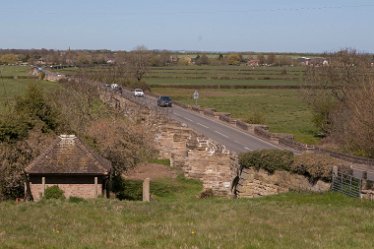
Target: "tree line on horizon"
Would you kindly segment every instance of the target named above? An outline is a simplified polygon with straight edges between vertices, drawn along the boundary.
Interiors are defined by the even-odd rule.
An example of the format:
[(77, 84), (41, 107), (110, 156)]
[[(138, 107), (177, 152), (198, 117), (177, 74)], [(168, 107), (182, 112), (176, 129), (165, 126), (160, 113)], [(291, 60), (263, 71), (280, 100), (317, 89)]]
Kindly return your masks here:
[(91, 50), (72, 50), (36, 49), (0, 49), (0, 65), (14, 65), (21, 64), (44, 65), (63, 65), (78, 66), (101, 65), (109, 65), (123, 62), (124, 57), (141, 52), (147, 55), (147, 62), (149, 66), (158, 66), (175, 65), (179, 64), (184, 65), (194, 64), (199, 65), (238, 65), (247, 63), (249, 61), (258, 61), (258, 65), (271, 65), (280, 66), (293, 65), (297, 64), (296, 57), (300, 56), (320, 57), (324, 54), (278, 53), (246, 52), (228, 52), (224, 53), (208, 52), (184, 52), (164, 50), (149, 50), (142, 46), (140, 46), (131, 51)]

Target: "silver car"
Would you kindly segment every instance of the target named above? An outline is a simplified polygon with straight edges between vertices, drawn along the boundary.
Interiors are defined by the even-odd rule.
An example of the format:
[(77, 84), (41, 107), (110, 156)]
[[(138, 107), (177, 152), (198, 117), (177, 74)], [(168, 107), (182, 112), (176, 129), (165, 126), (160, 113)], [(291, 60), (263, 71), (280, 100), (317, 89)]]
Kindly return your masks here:
[(137, 97), (144, 97), (144, 93), (142, 89), (136, 88), (138, 89), (134, 89), (134, 96)]

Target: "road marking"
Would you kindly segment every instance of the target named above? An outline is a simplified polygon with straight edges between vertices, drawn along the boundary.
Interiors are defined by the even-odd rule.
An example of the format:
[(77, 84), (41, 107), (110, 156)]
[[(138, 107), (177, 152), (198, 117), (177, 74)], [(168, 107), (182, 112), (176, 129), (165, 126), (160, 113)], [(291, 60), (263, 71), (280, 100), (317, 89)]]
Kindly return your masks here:
[(246, 146), (243, 148), (246, 150), (250, 150), (248, 151), (252, 150)]
[(228, 138), (228, 136), (218, 131), (214, 131), (224, 137)]
[(178, 107), (178, 109), (180, 109), (183, 113), (183, 111), (193, 115), (204, 119), (215, 123), (216, 124), (224, 126), (230, 129), (243, 134), (260, 142), (268, 145), (272, 147), (277, 149), (281, 149), (284, 148), (284, 147), (273, 144), (263, 139), (251, 134), (240, 130), (234, 127), (227, 124), (223, 123), (223, 121), (215, 120), (210, 119), (202, 115), (203, 114), (193, 112), (182, 108), (183, 107)]
[(209, 127), (204, 125), (200, 123), (196, 123), (199, 125), (205, 128), (209, 129)]
[(184, 119), (189, 120), (187, 121), (193, 122), (193, 120), (188, 118), (184, 117)]

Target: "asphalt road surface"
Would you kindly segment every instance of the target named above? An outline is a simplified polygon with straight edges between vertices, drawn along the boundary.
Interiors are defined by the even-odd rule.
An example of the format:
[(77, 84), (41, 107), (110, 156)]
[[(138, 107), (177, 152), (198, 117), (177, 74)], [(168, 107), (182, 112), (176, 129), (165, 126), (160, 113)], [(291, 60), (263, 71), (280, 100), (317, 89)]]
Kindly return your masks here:
[(123, 90), (122, 96), (140, 104), (148, 107), (166, 115), (170, 118), (186, 124), (186, 125), (194, 130), (198, 133), (204, 135), (220, 144), (224, 145), (228, 150), (240, 153), (240, 152), (251, 151), (261, 149), (286, 149), (283, 147), (272, 143), (249, 133), (243, 131), (238, 128), (229, 125), (221, 121), (181, 107), (176, 105), (172, 107), (157, 107), (157, 98), (147, 95), (144, 97), (135, 97), (131, 91)]

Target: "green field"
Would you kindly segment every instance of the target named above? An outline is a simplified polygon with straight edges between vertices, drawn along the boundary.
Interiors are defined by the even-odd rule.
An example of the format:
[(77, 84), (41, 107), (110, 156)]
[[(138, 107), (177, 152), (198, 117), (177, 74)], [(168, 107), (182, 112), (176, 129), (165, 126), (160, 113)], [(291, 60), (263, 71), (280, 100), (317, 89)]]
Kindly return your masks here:
[(17, 205), (13, 202), (0, 202), (0, 248), (108, 248), (260, 248), (289, 249), (312, 248), (373, 248), (374, 221), (374, 202), (362, 201), (331, 193), (324, 194), (292, 193), (269, 197), (233, 200), (212, 198), (203, 200), (194, 198), (191, 191), (190, 198), (167, 200), (160, 200), (147, 203), (100, 199), (75, 203), (67, 201), (53, 200), (34, 203), (22, 203)]
[(192, 65), (188, 66), (179, 66), (157, 67), (152, 67), (146, 75), (144, 79), (150, 86), (155, 85), (204, 85), (252, 85), (288, 86), (296, 86), (301, 84), (303, 77), (303, 68), (297, 67), (262, 67), (252, 68), (245, 66), (203, 66)]
[(48, 91), (56, 87), (58, 85), (54, 82), (44, 81), (33, 79), (0, 79), (0, 110), (4, 106), (6, 102), (12, 103), (13, 102), (15, 97), (18, 96), (22, 95), (30, 84), (35, 84), (39, 85), (44, 89)]
[(0, 76), (2, 75), (3, 77), (14, 76), (29, 76), (30, 74), (31, 67), (29, 66), (1, 66), (0, 64), (0, 72), (1, 72)]
[[(274, 132), (287, 133), (294, 134), (296, 139), (303, 142), (312, 143), (318, 142), (314, 136), (314, 129), (311, 121), (312, 117), (311, 112), (303, 101), (300, 90), (286, 89), (199, 89), (200, 96), (197, 104), (203, 107), (207, 107), (214, 108), (218, 111), (231, 113), (233, 117), (245, 120), (249, 119), (254, 115), (259, 115), (265, 124), (269, 125), (270, 130)], [(152, 88), (152, 92), (161, 95), (170, 95), (177, 101), (189, 105), (195, 104), (192, 98), (193, 89), (159, 88)]]

